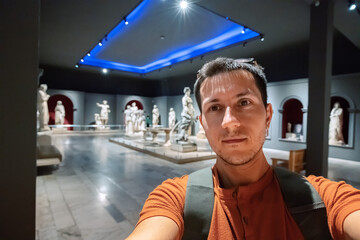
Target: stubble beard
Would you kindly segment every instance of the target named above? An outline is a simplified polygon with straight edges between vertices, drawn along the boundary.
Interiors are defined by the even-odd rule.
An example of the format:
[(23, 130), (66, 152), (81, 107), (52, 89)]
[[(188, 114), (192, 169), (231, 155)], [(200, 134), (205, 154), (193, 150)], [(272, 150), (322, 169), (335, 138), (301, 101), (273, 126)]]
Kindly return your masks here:
[(260, 143), (254, 150), (247, 153), (241, 153), (241, 157), (240, 154), (235, 156), (225, 156), (220, 150), (218, 154), (217, 152), (217, 157), (228, 165), (235, 166), (242, 166), (247, 164), (253, 161), (258, 155), (261, 151), (265, 140), (265, 134), (261, 135), (256, 138), (256, 141)]

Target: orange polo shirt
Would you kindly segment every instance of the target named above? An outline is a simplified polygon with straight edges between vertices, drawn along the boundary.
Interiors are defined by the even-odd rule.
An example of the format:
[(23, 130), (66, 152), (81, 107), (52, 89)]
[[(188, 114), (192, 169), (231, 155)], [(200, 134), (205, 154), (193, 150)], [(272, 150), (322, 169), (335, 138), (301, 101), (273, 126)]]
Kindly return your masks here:
[[(219, 184), (219, 180), (215, 165), (213, 169), (214, 190), (215, 194), (213, 214), (208, 238), (209, 240), (222, 239), (304, 239), (296, 223), (289, 212), (283, 199), (279, 185), (271, 167), (260, 180), (254, 183), (233, 189), (228, 189), (220, 188)], [(336, 239), (343, 239), (342, 225), (347, 215), (356, 210), (360, 210), (360, 191), (343, 182), (333, 182), (321, 177), (311, 176), (307, 178), (319, 193), (323, 200), (327, 208), (329, 226), (332, 236)], [(184, 231), (184, 225), (183, 214), (188, 174), (180, 178), (169, 179), (165, 181), (150, 194), (143, 207), (138, 224), (145, 219), (155, 216), (164, 216), (170, 218), (177, 224), (180, 229), (178, 239), (181, 239)]]

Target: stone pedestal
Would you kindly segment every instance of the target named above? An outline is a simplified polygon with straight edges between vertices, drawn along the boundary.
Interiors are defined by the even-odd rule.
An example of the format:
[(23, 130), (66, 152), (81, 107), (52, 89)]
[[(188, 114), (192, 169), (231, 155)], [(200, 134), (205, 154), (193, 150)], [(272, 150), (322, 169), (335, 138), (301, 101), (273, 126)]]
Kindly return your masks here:
[(182, 152), (190, 152), (197, 151), (197, 145), (195, 143), (191, 142), (184, 142), (180, 141), (178, 142), (172, 143), (170, 149), (175, 151)]

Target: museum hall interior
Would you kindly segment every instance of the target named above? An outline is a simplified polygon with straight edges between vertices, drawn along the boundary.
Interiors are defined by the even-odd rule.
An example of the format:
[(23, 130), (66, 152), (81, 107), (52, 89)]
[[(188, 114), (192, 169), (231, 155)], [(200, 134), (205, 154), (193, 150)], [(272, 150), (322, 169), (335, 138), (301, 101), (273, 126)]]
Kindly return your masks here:
[[(0, 11), (2, 30), (1, 77), (0, 94), (3, 112), (1, 119), (1, 196), (0, 206), (1, 224), (0, 239), (13, 240), (94, 239), (125, 239), (135, 228), (144, 204), (150, 193), (167, 179), (178, 178), (204, 168), (211, 167), (222, 158), (210, 133), (206, 110), (199, 108), (198, 103), (205, 91), (202, 85), (196, 95), (194, 84), (201, 77), (203, 65), (218, 58), (236, 59), (226, 67), (239, 66), (255, 76), (249, 69), (258, 68), (266, 74), (267, 102), (271, 104), (272, 118), (262, 135), (264, 162), (270, 166), (285, 169), (306, 177), (310, 175), (322, 176), (333, 181), (343, 181), (360, 190), (360, 0), (143, 0), (37, 1), (15, 0), (1, 4)], [(223, 73), (213, 69), (215, 77)], [(224, 127), (224, 122), (218, 122), (218, 128)], [(211, 102), (221, 102), (218, 97)], [(219, 79), (216, 88), (221, 88)]]

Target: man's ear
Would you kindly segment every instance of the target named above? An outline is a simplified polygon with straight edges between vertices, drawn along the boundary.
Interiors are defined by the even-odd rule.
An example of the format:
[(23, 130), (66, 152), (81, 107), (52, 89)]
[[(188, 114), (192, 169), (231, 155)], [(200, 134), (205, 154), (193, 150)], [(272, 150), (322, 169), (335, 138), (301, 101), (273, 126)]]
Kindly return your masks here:
[(266, 107), (266, 124), (267, 130), (270, 126), (270, 124), (272, 117), (273, 113), (272, 104), (270, 103), (268, 103)]

